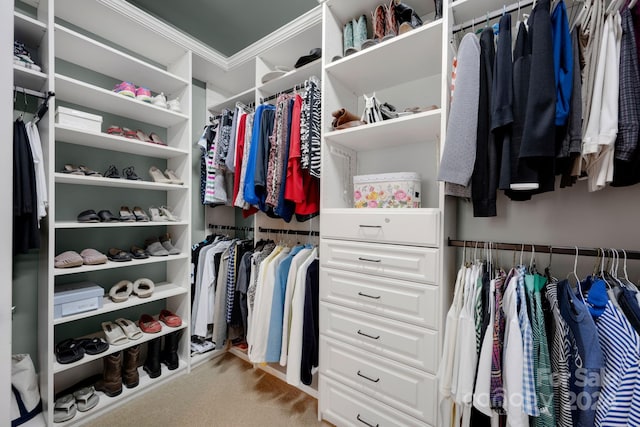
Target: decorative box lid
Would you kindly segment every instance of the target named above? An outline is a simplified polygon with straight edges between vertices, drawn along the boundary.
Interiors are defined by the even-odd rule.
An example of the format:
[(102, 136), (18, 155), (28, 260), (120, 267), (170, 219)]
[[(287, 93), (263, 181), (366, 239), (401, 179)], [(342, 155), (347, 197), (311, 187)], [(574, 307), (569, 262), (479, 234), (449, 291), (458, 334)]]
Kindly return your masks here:
[(358, 175), (353, 177), (354, 184), (367, 183), (379, 182), (396, 181), (420, 181), (420, 174), (412, 172), (397, 172), (393, 173), (374, 174), (366, 175)]
[(60, 113), (70, 115), (80, 118), (86, 119), (94, 121), (102, 122), (103, 120), (102, 116), (89, 113), (62, 106), (58, 106), (56, 109), (56, 115)]
[(103, 297), (105, 292), (103, 288), (95, 283), (88, 281), (78, 282), (56, 286), (54, 296), (54, 305), (67, 303), (69, 302), (97, 297)]

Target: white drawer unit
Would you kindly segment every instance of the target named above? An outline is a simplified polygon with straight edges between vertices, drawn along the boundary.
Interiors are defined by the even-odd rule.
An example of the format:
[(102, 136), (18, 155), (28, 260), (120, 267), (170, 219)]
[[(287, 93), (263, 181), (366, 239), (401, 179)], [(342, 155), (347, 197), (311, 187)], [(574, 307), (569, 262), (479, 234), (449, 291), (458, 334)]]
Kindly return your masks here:
[(372, 242), (401, 244), (438, 247), (439, 239), (439, 210), (433, 209), (420, 209), (416, 210), (406, 209), (333, 209), (322, 213), (320, 220), (323, 237), (331, 238)]
[(320, 390), (319, 409), (322, 418), (337, 426), (346, 427), (395, 427), (399, 426), (408, 427), (428, 427), (425, 423), (354, 390), (321, 374), (319, 386)]
[(330, 304), (320, 304), (320, 330), (322, 334), (377, 354), (434, 374), (437, 372), (439, 350), (438, 339), (438, 333), (412, 325), (395, 321)]
[(439, 293), (438, 287), (426, 284), (420, 284), (394, 279), (377, 277), (369, 275), (321, 267), (320, 272), (320, 280), (323, 285), (320, 288), (320, 300), (341, 305), (355, 309), (430, 328), (437, 328), (440, 314), (438, 309)]
[(437, 275), (438, 253), (437, 249), (407, 246), (368, 243), (322, 239), (320, 251), (322, 266), (375, 275), (424, 283), (435, 283)]
[(424, 372), (360, 350), (351, 346), (323, 336), (320, 341), (321, 345), (320, 366), (321, 372), (348, 385), (356, 390), (373, 397), (408, 414), (424, 421), (434, 423), (437, 398), (437, 386), (435, 377)]

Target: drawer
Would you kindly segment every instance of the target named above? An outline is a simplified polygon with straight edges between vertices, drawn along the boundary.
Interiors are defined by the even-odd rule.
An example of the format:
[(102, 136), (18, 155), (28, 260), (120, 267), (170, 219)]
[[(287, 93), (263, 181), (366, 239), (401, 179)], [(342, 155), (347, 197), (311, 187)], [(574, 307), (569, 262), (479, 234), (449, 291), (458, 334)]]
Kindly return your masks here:
[(407, 246), (368, 243), (323, 239), (320, 245), (321, 265), (328, 267), (344, 270), (418, 282), (435, 284), (437, 276), (438, 254), (438, 249)]
[(323, 212), (320, 218), (320, 227), (322, 237), (384, 243), (390, 243), (439, 247), (439, 224), (440, 212), (436, 209), (383, 209), (379, 210), (359, 209), (345, 209), (343, 210), (330, 210)]
[(341, 343), (330, 338), (322, 337), (320, 347), (321, 351), (319, 364), (321, 375), (326, 375), (349, 386), (354, 389), (379, 400), (403, 412), (426, 422), (435, 423), (437, 395), (437, 382), (435, 377), (418, 370), (375, 355), (357, 349), (347, 344)]
[(412, 325), (391, 320), (327, 303), (321, 302), (320, 307), (320, 334), (353, 345), (357, 347), (434, 374), (437, 372), (439, 354), (438, 336), (437, 332)]
[(328, 268), (320, 267), (320, 299), (359, 310), (434, 329), (438, 329), (439, 309), (439, 290), (436, 286), (378, 277)]
[(356, 391), (336, 381), (321, 375), (319, 386), (319, 410), (321, 418), (337, 426), (354, 427), (395, 427), (399, 426), (414, 427), (426, 427), (424, 423), (401, 412)]

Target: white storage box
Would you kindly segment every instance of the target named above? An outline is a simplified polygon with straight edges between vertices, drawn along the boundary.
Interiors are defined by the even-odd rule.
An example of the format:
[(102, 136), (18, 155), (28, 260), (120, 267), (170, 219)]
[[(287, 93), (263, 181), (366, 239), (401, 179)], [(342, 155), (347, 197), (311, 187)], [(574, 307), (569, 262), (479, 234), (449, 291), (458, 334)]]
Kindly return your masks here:
[(354, 188), (354, 208), (420, 208), (421, 204), (421, 183), (419, 173), (403, 172), (397, 173), (376, 174), (368, 175), (353, 176)]
[(54, 297), (54, 318), (59, 318), (88, 311), (97, 310), (103, 307), (103, 303), (104, 289), (100, 286), (92, 282), (77, 282), (56, 286)]
[(55, 113), (56, 123), (62, 125), (95, 132), (101, 132), (103, 118), (101, 116), (65, 107), (58, 106)]

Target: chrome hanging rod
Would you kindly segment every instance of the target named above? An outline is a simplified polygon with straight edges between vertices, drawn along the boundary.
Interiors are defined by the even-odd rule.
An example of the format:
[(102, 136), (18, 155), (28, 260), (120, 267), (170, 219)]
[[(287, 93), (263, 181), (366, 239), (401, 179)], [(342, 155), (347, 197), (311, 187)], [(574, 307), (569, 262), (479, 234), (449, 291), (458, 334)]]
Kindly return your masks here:
[(525, 8), (534, 4), (534, 0), (526, 0), (524, 1), (518, 2), (501, 8), (492, 12), (487, 12), (485, 16), (481, 16), (457, 25), (453, 26), (452, 32), (455, 33), (471, 28), (477, 24), (481, 24), (490, 20), (501, 16), (505, 13), (510, 13), (519, 9)]

